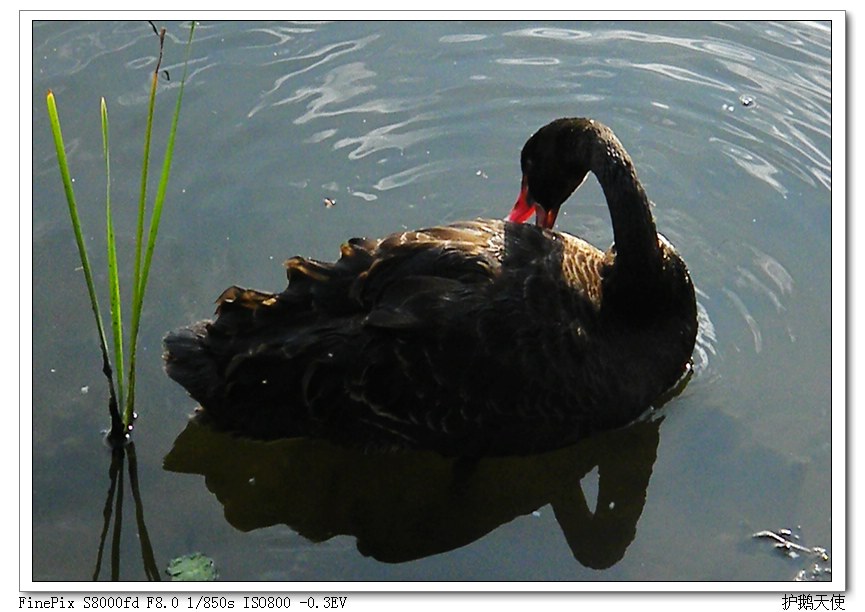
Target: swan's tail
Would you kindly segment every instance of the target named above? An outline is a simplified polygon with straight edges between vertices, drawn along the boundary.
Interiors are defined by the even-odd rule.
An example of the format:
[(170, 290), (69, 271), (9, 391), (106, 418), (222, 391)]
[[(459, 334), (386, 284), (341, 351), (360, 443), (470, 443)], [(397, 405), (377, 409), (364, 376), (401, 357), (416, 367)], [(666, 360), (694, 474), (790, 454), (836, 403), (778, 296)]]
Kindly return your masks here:
[(202, 321), (169, 333), (164, 340), (164, 367), (168, 376), (181, 385), (202, 408), (197, 415), (222, 429), (242, 432), (257, 438), (271, 438), (296, 434), (302, 430), (306, 415), (304, 377), (311, 379), (318, 351), (336, 351), (328, 343), (325, 331), (314, 323), (316, 314), (308, 308), (309, 290), (297, 290), (274, 294), (230, 286), (217, 301), (217, 318), (213, 321)]

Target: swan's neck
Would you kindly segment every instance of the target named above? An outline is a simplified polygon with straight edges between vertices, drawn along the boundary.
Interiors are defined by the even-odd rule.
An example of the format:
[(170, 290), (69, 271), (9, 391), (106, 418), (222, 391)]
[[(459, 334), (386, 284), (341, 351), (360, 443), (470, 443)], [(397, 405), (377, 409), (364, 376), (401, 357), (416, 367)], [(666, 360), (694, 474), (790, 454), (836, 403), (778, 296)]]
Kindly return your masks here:
[(607, 128), (601, 126), (598, 130), (598, 136), (592, 156), (592, 171), (596, 176), (604, 192), (611, 217), (614, 236), (617, 268), (628, 268), (636, 271), (655, 265), (660, 260), (660, 251), (656, 229), (648, 198), (636, 175), (632, 161), (614, 134)]

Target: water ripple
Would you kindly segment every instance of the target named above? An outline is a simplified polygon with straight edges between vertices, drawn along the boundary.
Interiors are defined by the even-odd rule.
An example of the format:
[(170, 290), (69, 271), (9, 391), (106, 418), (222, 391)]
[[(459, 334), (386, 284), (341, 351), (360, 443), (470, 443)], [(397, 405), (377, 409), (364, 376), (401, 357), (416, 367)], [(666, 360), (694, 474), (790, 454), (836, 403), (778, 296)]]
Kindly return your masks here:
[(450, 164), (445, 162), (430, 162), (381, 178), (373, 187), (378, 190), (383, 191), (407, 185), (421, 178), (447, 172), (452, 168)]
[[(575, 100), (587, 105), (612, 96), (596, 96), (611, 86), (593, 84), (600, 78), (612, 75), (619, 84), (633, 81), (630, 71), (641, 71), (696, 87), (703, 91), (681, 92), (696, 99), (707, 96), (708, 91), (721, 92), (728, 101), (723, 106), (726, 110), (720, 129), (737, 137), (728, 140), (712, 139), (712, 143), (720, 143), (724, 154), (737, 165), (785, 196), (795, 188), (793, 178), (831, 191), (831, 159), (828, 144), (831, 140), (831, 41), (826, 24), (783, 22), (731, 22), (714, 25), (728, 28), (729, 36), (707, 30), (705, 35), (678, 36), (660, 23), (650, 29), (666, 31), (645, 32), (619, 27), (594, 29), (590, 32), (575, 29), (532, 27), (509, 32), (504, 35), (551, 41), (543, 46), (535, 45), (529, 57), (501, 59), (499, 63), (535, 65), (562, 63), (571, 70), (560, 82), (576, 82), (591, 93), (589, 98), (578, 98), (581, 94), (569, 93)], [(548, 52), (554, 44), (584, 46), (577, 60), (573, 51), (560, 46), (562, 54), (538, 55), (539, 50)], [(744, 93), (758, 101), (745, 112), (732, 112), (741, 109), (739, 101)], [(694, 53), (705, 55), (708, 62), (695, 60)], [(754, 46), (756, 39), (763, 39), (765, 44)], [(656, 57), (655, 61), (640, 61), (645, 57)], [(573, 66), (588, 68), (573, 72)]]
[[(792, 276), (778, 260), (752, 245), (743, 245), (744, 249), (752, 251), (751, 261), (737, 264), (729, 262), (725, 265), (733, 272), (732, 284), (733, 288), (724, 285), (721, 289), (747, 326), (751, 333), (756, 353), (760, 353), (765, 345), (764, 337), (758, 318), (752, 312), (759, 312), (763, 323), (773, 329), (783, 328), (789, 341), (795, 343), (797, 335), (793, 330), (788, 319), (793, 315), (788, 314), (787, 302), (792, 298), (795, 284)], [(767, 300), (775, 310), (774, 315), (766, 311), (760, 304)]]
[[(149, 82), (142, 82), (138, 88), (132, 91), (127, 92), (117, 96), (117, 102), (122, 106), (137, 106), (147, 104), (150, 97), (150, 86)], [(187, 76), (187, 87), (196, 80), (197, 75), (211, 68), (218, 66), (216, 62), (211, 62), (206, 58), (198, 58), (189, 60), (189, 70)], [(162, 80), (156, 95), (166, 95), (167, 92), (180, 88), (181, 83), (180, 79)], [(176, 65), (166, 65), (165, 70), (172, 72), (180, 67)]]
[(322, 142), (332, 137), (336, 134), (338, 130), (334, 128), (330, 128), (314, 133), (311, 137), (307, 138), (304, 142), (311, 144)]
[(480, 41), (486, 39), (488, 36), (484, 34), (455, 34), (453, 35), (444, 35), (439, 38), (439, 42), (447, 44), (450, 43), (459, 43)]
[(124, 22), (116, 24), (111, 30), (95, 29), (87, 22), (73, 23), (73, 27), (47, 39), (33, 48), (33, 59), (40, 57), (44, 60), (40, 65), (39, 77), (50, 78), (75, 74), (86, 68), (91, 62), (104, 55), (113, 54), (136, 44), (141, 40), (154, 36), (152, 29), (144, 22), (132, 23)]
[(399, 131), (423, 117), (413, 117), (404, 121), (394, 123), (375, 128), (364, 134), (358, 136), (342, 138), (333, 145), (335, 149), (356, 146), (348, 155), (349, 159), (359, 159), (373, 153), (387, 149), (396, 149), (402, 152), (414, 144), (444, 134), (444, 129), (440, 127), (422, 128), (404, 132)]
[(794, 283), (791, 275), (778, 261), (771, 256), (752, 246), (750, 248), (754, 254), (754, 262), (759, 269), (763, 271), (766, 275), (777, 287), (780, 292), (785, 295), (791, 295)]
[(710, 353), (713, 358), (716, 354), (717, 337), (715, 327), (703, 302), (709, 297), (697, 287), (695, 290), (698, 297), (697, 306), (697, 312), (698, 330), (695, 344), (693, 365), (695, 373), (702, 374), (708, 370), (710, 358)]
[(506, 33), (505, 36), (523, 36), (566, 41), (575, 41), (585, 39), (593, 36), (589, 32), (579, 30), (560, 28), (540, 27), (522, 29)]
[(282, 47), (297, 37), (297, 35), (314, 33), (317, 29), (309, 26), (319, 24), (323, 22), (316, 22), (309, 25), (291, 24), (269, 24), (265, 26), (252, 28), (249, 32), (255, 32), (265, 34), (272, 37), (274, 40), (265, 44), (248, 46), (245, 48), (255, 48), (260, 47), (264, 48), (273, 47)]
[[(756, 136), (759, 141), (768, 143), (775, 154), (773, 161), (776, 166), (813, 186), (819, 184), (831, 191), (831, 159), (828, 145), (831, 141), (831, 61), (828, 54), (818, 51), (828, 44), (819, 28), (798, 26), (795, 30), (791, 24), (769, 24), (764, 31), (777, 45), (773, 53), (764, 50), (751, 62), (719, 61), (726, 72), (738, 81), (737, 88), (747, 91), (759, 103), (752, 113), (728, 113), (721, 129), (740, 135), (747, 131)], [(736, 104), (731, 104), (728, 109), (735, 109)]]
[(739, 61), (752, 61), (755, 57), (752, 51), (745, 47), (737, 45), (731, 42), (715, 38), (699, 39), (621, 29), (604, 30), (593, 32), (559, 28), (527, 28), (507, 33), (508, 36), (523, 36), (550, 39), (573, 43), (580, 43), (604, 46), (621, 42), (631, 42), (678, 47)]
[(300, 66), (276, 79), (272, 87), (261, 95), (258, 103), (248, 112), (247, 116), (252, 117), (262, 109), (283, 104), (296, 98), (297, 94), (282, 97), (272, 101), (285, 84), (291, 79), (333, 61), (343, 55), (355, 52), (363, 48), (378, 38), (377, 34), (357, 39), (328, 44), (304, 54), (296, 54), (265, 63), (264, 66), (279, 65), (286, 63), (293, 68), (299, 64)]
[(747, 307), (741, 298), (734, 292), (723, 286), (722, 290), (729, 299), (745, 321), (752, 334), (754, 344), (755, 352), (759, 354), (762, 350), (763, 342), (762, 334), (759, 326), (756, 320), (750, 313)]
[(528, 57), (524, 58), (500, 58), (495, 60), (496, 63), (507, 65), (545, 66), (556, 65), (561, 63), (559, 59), (552, 57)]
[(336, 67), (327, 73), (322, 84), (318, 86), (307, 86), (299, 88), (291, 95), (272, 103), (271, 106), (278, 106), (303, 100), (307, 98), (314, 98), (307, 105), (307, 112), (295, 119), (293, 123), (300, 124), (305, 123), (316, 117), (337, 114), (335, 110), (327, 111), (328, 107), (344, 103), (364, 93), (374, 90), (376, 85), (368, 81), (377, 75), (360, 62), (353, 62)]
[(343, 106), (349, 101), (365, 93), (373, 91), (377, 86), (368, 81), (377, 75), (360, 62), (353, 62), (335, 68), (326, 75), (323, 83), (317, 86), (307, 86), (300, 88), (292, 95), (274, 102), (271, 106), (279, 106), (296, 102), (309, 98), (313, 98), (307, 105), (307, 111), (294, 120), (294, 124), (303, 124), (321, 117), (330, 117), (352, 113), (374, 112), (384, 114), (418, 108), (428, 104), (433, 98), (429, 97), (399, 98), (378, 98), (359, 103), (352, 106)]
[(789, 191), (774, 177), (780, 171), (769, 161), (753, 151), (716, 137), (710, 137), (709, 143), (717, 143), (721, 145), (721, 153), (730, 159), (752, 176), (766, 183), (785, 197)]
[(713, 88), (725, 91), (734, 91), (735, 88), (720, 80), (705, 76), (693, 71), (676, 66), (658, 63), (648, 63), (642, 64), (632, 63), (631, 66), (635, 68), (652, 72), (680, 81), (688, 82)]
[(785, 309), (777, 294), (761, 281), (749, 270), (741, 266), (737, 266), (738, 277), (734, 280), (737, 287), (751, 289), (758, 293), (762, 293), (767, 296), (775, 307), (777, 312), (783, 312)]

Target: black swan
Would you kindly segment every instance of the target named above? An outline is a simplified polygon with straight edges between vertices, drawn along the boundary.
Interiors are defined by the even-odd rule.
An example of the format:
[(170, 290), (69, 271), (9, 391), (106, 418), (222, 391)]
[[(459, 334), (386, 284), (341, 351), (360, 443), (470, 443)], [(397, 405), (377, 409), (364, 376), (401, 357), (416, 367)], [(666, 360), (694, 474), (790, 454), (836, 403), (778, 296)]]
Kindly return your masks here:
[[(479, 219), (391, 235), (378, 240), (353, 238), (341, 246), (341, 257), (334, 264), (298, 257), (287, 260), (288, 288), (276, 294), (232, 287), (219, 296), (216, 321), (204, 321), (169, 334), (164, 341), (167, 374), (182, 385), (201, 406), (199, 417), (219, 428), (256, 438), (319, 437), (365, 449), (415, 448), (466, 456), (539, 452), (567, 445), (596, 431), (620, 427), (634, 420), (689, 370), (697, 329), (695, 293), (686, 265), (672, 245), (656, 231), (648, 199), (628, 154), (610, 129), (593, 119), (567, 118), (545, 125), (527, 141), (521, 153), (522, 191), (507, 221)], [(578, 238), (551, 230), (560, 206), (592, 171), (605, 193), (613, 225), (615, 243), (606, 253)], [(535, 213), (536, 225), (522, 223)]]

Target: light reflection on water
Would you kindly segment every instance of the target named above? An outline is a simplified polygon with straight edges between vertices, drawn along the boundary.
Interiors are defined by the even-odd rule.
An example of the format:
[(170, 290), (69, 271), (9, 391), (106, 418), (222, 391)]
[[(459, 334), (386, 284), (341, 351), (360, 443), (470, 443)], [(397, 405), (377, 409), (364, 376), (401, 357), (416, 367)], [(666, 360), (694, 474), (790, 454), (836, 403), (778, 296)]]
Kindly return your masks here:
[[(142, 334), (138, 453), (148, 526), (161, 560), (199, 548), (220, 561), (222, 579), (322, 579), (787, 580), (800, 568), (751, 544), (750, 532), (800, 523), (813, 544), (829, 546), (829, 433), (830, 103), (829, 32), (825, 24), (680, 22), (555, 24), (495, 23), (216, 23), (197, 29), (171, 185)], [(635, 538), (621, 560), (599, 574), (576, 562), (547, 506), (530, 509), (460, 549), (400, 564), (375, 564), (338, 537), (314, 548), (278, 526), (247, 534), (231, 528), (203, 481), (164, 471), (160, 465), (194, 406), (161, 372), (160, 340), (165, 331), (211, 315), (213, 299), (230, 283), (277, 290), (285, 284), (280, 262), (296, 253), (332, 260), (344, 239), (480, 216), (503, 217), (519, 189), (519, 148), (534, 129), (562, 114), (592, 116), (612, 126), (634, 159), (662, 232), (681, 250), (698, 288), (701, 327), (693, 377), (685, 392), (661, 410), (658, 450)], [(34, 28), (34, 380), (34, 531), (34, 576), (38, 579), (88, 579), (82, 542), (96, 542), (106, 466), (88, 455), (102, 421), (98, 360), (42, 106), (45, 88), (57, 92), (85, 225), (99, 245), (103, 186), (96, 104), (104, 93), (112, 113), (112, 169), (116, 202), (135, 201), (142, 115), (156, 46), (147, 23), (41, 23)], [(564, 209), (558, 226), (605, 248), (612, 237), (601, 191), (590, 181)], [(168, 117), (177, 90), (185, 28), (169, 23), (168, 81), (162, 82), (157, 113)], [(132, 552), (124, 552), (129, 579), (140, 579)], [(119, 222), (128, 228), (133, 215), (120, 208)], [(103, 255), (94, 246), (95, 269), (104, 270)], [(506, 559), (530, 559), (531, 567)], [(174, 508), (166, 517), (155, 506)]]

